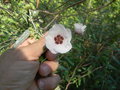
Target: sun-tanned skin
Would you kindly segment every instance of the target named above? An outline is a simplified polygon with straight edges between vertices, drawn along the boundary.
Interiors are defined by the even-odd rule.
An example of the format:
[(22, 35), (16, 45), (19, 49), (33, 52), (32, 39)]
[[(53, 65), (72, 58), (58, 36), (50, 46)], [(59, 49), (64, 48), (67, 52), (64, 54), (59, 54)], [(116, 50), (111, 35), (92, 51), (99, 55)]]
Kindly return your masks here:
[[(52, 90), (56, 87), (60, 80), (60, 79), (59, 75), (53, 74), (51, 73), (57, 69), (59, 64), (58, 63), (56, 60), (50, 60), (46, 61), (41, 64), (39, 63), (38, 59), (41, 55), (43, 53), (43, 49), (45, 45), (45, 34), (40, 40), (28, 39), (23, 43), (16, 49), (12, 49), (8, 50), (0, 56), (0, 90), (40, 90)], [(36, 73), (38, 78), (36, 79), (35, 80), (36, 75)]]

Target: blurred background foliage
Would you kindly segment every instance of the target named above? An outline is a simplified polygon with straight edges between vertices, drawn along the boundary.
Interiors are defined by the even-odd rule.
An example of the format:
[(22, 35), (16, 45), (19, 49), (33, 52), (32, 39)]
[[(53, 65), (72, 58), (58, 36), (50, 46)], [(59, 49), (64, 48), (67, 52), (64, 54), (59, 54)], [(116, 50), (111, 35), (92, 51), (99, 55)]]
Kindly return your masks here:
[[(61, 55), (58, 57), (60, 64), (59, 70), (57, 72), (61, 77), (62, 78), (61, 82), (59, 86), (62, 90), (120, 90), (120, 34), (120, 0), (1, 0), (0, 3), (0, 53), (2, 53), (9, 48), (22, 33), (28, 28), (31, 32), (31, 37), (33, 37), (37, 39), (41, 34), (41, 33), (45, 32), (50, 29), (52, 25), (56, 23), (60, 23), (71, 29), (73, 33), (72, 43), (73, 47), (71, 51), (68, 53)], [(82, 36), (74, 33), (74, 29), (73, 24), (76, 23), (82, 23), (86, 25), (87, 25), (86, 32)]]

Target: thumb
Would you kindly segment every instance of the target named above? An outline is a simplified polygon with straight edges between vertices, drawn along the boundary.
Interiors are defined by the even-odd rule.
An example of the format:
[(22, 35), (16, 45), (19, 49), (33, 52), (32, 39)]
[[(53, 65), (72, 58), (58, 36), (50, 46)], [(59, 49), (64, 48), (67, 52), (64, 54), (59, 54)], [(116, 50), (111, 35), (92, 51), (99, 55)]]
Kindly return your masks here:
[(45, 46), (45, 37), (47, 34), (46, 32), (40, 39), (29, 45), (18, 49), (22, 50), (21, 51), (25, 56), (28, 60), (38, 60), (39, 56), (42, 54), (44, 46)]

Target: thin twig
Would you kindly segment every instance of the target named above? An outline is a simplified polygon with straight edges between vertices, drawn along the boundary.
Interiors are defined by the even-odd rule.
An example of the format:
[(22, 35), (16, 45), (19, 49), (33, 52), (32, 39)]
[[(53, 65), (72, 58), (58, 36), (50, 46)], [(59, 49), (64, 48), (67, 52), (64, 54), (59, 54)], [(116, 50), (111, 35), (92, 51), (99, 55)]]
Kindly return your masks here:
[(38, 8), (40, 3), (40, 0), (36, 0), (36, 8)]
[(11, 39), (4, 41), (1, 43), (0, 44), (0, 45), (5, 44), (8, 42), (13, 41), (11, 40), (15, 40), (15, 38), (11, 38)]
[(56, 17), (57, 19), (59, 15), (57, 15), (50, 21), (51, 22), (47, 24), (47, 26), (42, 29), (47, 30), (50, 25), (56, 20)]
[[(112, 1), (107, 4), (106, 4), (95, 9), (93, 9), (87, 12), (83, 12), (86, 13), (88, 14), (89, 12), (93, 12), (97, 10), (99, 10), (108, 6), (117, 0), (112, 0)], [(80, 1), (76, 3), (67, 7), (66, 9), (70, 8), (71, 7), (75, 6), (81, 3), (82, 2)], [(74, 14), (72, 15), (64, 16), (65, 17), (76, 16), (78, 14)], [(63, 18), (63, 16), (61, 17), (59, 18)], [(83, 2), (85, 0), (82, 1)], [(62, 12), (61, 10), (60, 12)], [(64, 11), (64, 10), (63, 9), (63, 11)]]
[(65, 2), (61, 4), (63, 5), (61, 5), (54, 9), (56, 10), (60, 8), (66, 4), (71, 1), (74, 1), (72, 0), (68, 0)]
[(67, 85), (66, 86), (65, 90), (67, 90), (70, 84), (71, 84), (71, 80), (74, 76), (76, 71), (81, 64), (80, 62), (75, 68), (72, 75), (69, 80)]
[(103, 66), (101, 66), (96, 68), (91, 72), (94, 72), (99, 69), (103, 68)]
[(58, 14), (65, 11), (70, 8), (78, 5), (86, 1), (87, 0), (82, 0), (80, 1), (75, 3), (71, 5), (70, 5), (62, 10), (57, 12), (57, 14)]
[[(102, 66), (96, 68), (92, 71), (90, 72), (92, 73), (97, 70), (102, 68)], [(86, 73), (88, 74), (85, 74), (79, 77), (82, 78), (83, 78), (89, 75), (91, 73)]]
[(47, 14), (54, 15), (56, 14), (45, 10), (44, 11), (42, 10), (38, 10), (41, 12)]
[(69, 80), (67, 85), (66, 86), (65, 90), (67, 90), (69, 86), (71, 83), (71, 81), (74, 76), (77, 69), (81, 67), (84, 63), (84, 62), (88, 60), (91, 55), (90, 53), (88, 57), (86, 57), (86, 59), (78, 63), (73, 72), (72, 75)]
[[(13, 14), (15, 13), (11, 11), (2, 7), (0, 7), (0, 9), (5, 11), (11, 18), (17, 22), (17, 24), (16, 22), (17, 26), (21, 27), (22, 28), (23, 28), (20, 23), (19, 20), (16, 19)], [(11, 15), (11, 13), (12, 13), (12, 14)]]
[(10, 14), (12, 13), (14, 13), (9, 10), (2, 7), (0, 7), (0, 9), (6, 11), (4, 12), (8, 13), (8, 15), (14, 19), (16, 18), (12, 16), (15, 16)]
[(9, 44), (5, 44), (4, 46), (0, 47), (0, 51), (4, 48), (9, 46), (11, 44), (7, 43)]
[(98, 10), (99, 10), (106, 7), (110, 5), (117, 0), (112, 0), (112, 1), (106, 4), (95, 9), (93, 9), (87, 12), (88, 14), (88, 12), (92, 12)]
[(87, 0), (82, 0), (80, 1), (75, 3), (71, 5), (66, 8), (67, 9), (71, 7), (73, 7), (82, 3), (86, 1)]
[[(76, 71), (78, 68), (80, 64), (80, 62), (75, 68), (71, 77), (68, 82), (68, 84), (66, 86), (65, 90), (67, 90), (70, 84), (71, 84), (71, 80), (74, 76)], [(97, 70), (103, 68), (101, 65), (100, 67), (98, 67), (91, 71), (91, 73)], [(88, 76), (90, 73), (86, 73), (88, 74), (85, 74), (79, 77), (82, 78)]]
[(31, 15), (30, 16), (26, 14), (25, 15), (29, 18), (28, 22), (29, 20), (32, 24), (37, 34), (39, 34), (40, 38), (42, 35), (42, 33), (39, 33), (39, 32), (36, 27), (33, 21), (33, 19)]
[(30, 20), (37, 34), (38, 34), (41, 38), (42, 34), (41, 32), (40, 34), (36, 27), (32, 19)]
[(1, 8), (2, 10), (11, 12), (11, 11), (0, 6), (0, 10)]

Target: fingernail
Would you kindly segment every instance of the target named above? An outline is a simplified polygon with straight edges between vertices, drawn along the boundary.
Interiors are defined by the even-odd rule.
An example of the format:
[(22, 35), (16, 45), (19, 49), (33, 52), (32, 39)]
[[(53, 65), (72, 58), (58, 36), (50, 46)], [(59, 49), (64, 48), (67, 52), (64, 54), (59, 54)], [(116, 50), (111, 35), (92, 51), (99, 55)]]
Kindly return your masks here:
[(51, 51), (47, 50), (46, 55), (46, 59), (47, 59), (51, 61), (52, 61), (56, 60), (56, 56), (58, 55), (52, 53)]
[(60, 82), (61, 79), (59, 75), (55, 74), (54, 75), (56, 79), (56, 81)]
[(46, 76), (50, 74), (51, 72), (51, 68), (46, 64), (44, 63), (40, 65), (39, 70), (39, 74), (42, 76)]

